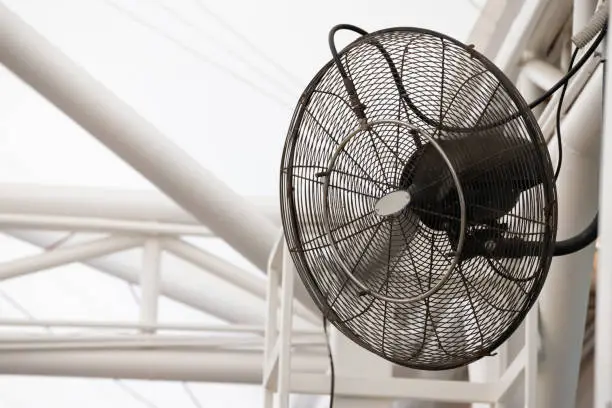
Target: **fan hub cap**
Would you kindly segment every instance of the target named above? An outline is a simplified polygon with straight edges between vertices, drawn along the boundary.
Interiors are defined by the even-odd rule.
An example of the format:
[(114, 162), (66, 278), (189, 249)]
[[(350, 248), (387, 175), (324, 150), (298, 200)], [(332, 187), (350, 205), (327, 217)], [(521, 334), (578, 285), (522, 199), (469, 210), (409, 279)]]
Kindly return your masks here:
[(375, 205), (374, 209), (377, 215), (385, 217), (394, 215), (402, 211), (406, 206), (410, 204), (411, 197), (407, 190), (396, 190), (385, 195), (378, 200)]

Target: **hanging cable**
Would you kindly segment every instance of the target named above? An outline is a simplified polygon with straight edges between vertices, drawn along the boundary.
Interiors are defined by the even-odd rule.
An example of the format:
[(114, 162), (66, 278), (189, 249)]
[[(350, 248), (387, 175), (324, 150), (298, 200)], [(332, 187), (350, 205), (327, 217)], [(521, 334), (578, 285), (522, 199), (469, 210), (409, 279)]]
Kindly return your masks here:
[[(562, 88), (556, 111), (556, 130), (558, 150), (558, 156), (557, 165), (556, 169), (554, 173), (553, 180), (556, 182), (559, 175), (561, 169), (562, 159), (562, 147), (561, 124), (561, 115), (564, 98), (566, 93), (569, 82), (569, 80), (565, 82)], [(577, 47), (572, 55), (569, 65), (569, 71), (572, 67), (578, 54), (579, 49)]]
[(243, 55), (241, 51), (236, 51), (226, 44), (219, 44), (219, 39), (203, 29), (198, 25), (190, 21), (174, 10), (161, 2), (157, 1), (154, 3), (167, 14), (189, 28), (196, 30), (200, 33), (199, 36), (208, 38), (214, 45), (223, 45), (222, 50), (226, 52), (232, 57), (236, 59), (246, 66), (251, 71), (256, 73), (280, 91), (284, 92), (286, 95), (293, 98), (295, 95), (295, 91), (287, 86), (286, 82), (269, 74), (266, 70), (259, 67)]
[(186, 393), (195, 407), (198, 408), (203, 408), (203, 406), (187, 382), (182, 382), (183, 387)]
[(213, 60), (197, 49), (190, 46), (179, 40), (153, 24), (146, 21), (130, 10), (118, 4), (112, 0), (100, 0), (113, 8), (126, 17), (157, 34), (181, 49), (187, 52), (199, 60), (214, 67), (220, 71), (230, 76), (283, 107), (291, 107), (291, 104), (245, 77), (226, 66)]
[[(600, 31), (598, 36), (576, 65), (572, 67), (570, 62), (570, 68), (566, 74), (546, 92), (528, 105), (531, 110), (544, 102), (563, 86), (576, 74), (595, 52), (605, 37), (608, 28), (605, 28)], [(578, 48), (573, 52), (575, 53), (581, 48)]]
[(253, 43), (244, 35), (238, 31), (229, 23), (208, 7), (203, 0), (193, 0), (202, 11), (210, 16), (251, 49), (258, 55), (279, 71), (283, 73), (289, 80), (297, 86), (301, 86), (303, 82), (287, 70)]
[(580, 233), (568, 239), (561, 241), (555, 243), (554, 256), (561, 256), (571, 254), (582, 250), (596, 240), (598, 235), (598, 214), (596, 214), (594, 218), (586, 229)]
[[(416, 107), (403, 87), (401, 81), (397, 82), (396, 74), (397, 70), (393, 62), (390, 58), (386, 58), (393, 75), (396, 80), (399, 92), (401, 97), (415, 114), (422, 120), (429, 125), (441, 131), (460, 132), (469, 132), (489, 130), (501, 126), (514, 120), (521, 116), (521, 112), (519, 111), (493, 123), (475, 127), (466, 127), (446, 126), (427, 116)], [(348, 94), (351, 106), (357, 117), (362, 121), (366, 119), (365, 111), (365, 107), (359, 100), (353, 81), (347, 74), (341, 62), (340, 57), (335, 46), (334, 37), (336, 32), (343, 29), (353, 31), (363, 36), (368, 34), (364, 29), (348, 24), (340, 24), (331, 29), (329, 35), (329, 45), (334, 62), (341, 76)], [(605, 37), (607, 30), (607, 25), (601, 31), (595, 40), (579, 61), (554, 85), (542, 95), (527, 105), (532, 109), (545, 102), (557, 91), (562, 87), (576, 74), (595, 52)], [(374, 43), (384, 56), (388, 56), (381, 44)]]
[(349, 97), (350, 105), (357, 118), (361, 121), (366, 121), (365, 107), (361, 102), (357, 94), (353, 80), (349, 76), (343, 66), (338, 53), (335, 43), (335, 34), (341, 30), (349, 30), (357, 33), (363, 36), (369, 34), (364, 30), (351, 24), (339, 24), (332, 28), (329, 33), (328, 38), (329, 47), (335, 64), (342, 78), (346, 90)]
[(326, 339), (326, 343), (328, 354), (330, 366), (330, 399), (329, 408), (333, 408), (334, 404), (335, 394), (335, 368), (333, 356), (331, 346), (330, 339), (328, 331), (327, 326), (328, 321), (326, 317), (323, 317), (323, 328)]

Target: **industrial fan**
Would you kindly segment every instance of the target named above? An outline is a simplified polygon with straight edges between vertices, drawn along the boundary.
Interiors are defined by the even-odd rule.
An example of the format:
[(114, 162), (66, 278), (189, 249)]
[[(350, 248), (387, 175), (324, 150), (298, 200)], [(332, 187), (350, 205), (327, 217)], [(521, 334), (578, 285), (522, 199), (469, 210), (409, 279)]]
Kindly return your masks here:
[[(593, 234), (593, 228), (571, 242), (555, 243), (557, 211), (554, 171), (543, 136), (528, 105), (505, 74), (476, 50), (440, 33), (416, 28), (392, 28), (369, 34), (354, 26), (340, 24), (329, 33), (333, 59), (318, 72), (304, 91), (294, 112), (283, 153), (281, 176), (281, 210), (286, 240), (299, 276), (324, 316), (348, 338), (391, 362), (418, 369), (439, 370), (465, 365), (492, 353), (520, 324), (542, 289), (553, 255), (567, 253), (585, 246)], [(362, 35), (340, 52), (335, 51), (334, 35), (339, 29), (350, 29)]]

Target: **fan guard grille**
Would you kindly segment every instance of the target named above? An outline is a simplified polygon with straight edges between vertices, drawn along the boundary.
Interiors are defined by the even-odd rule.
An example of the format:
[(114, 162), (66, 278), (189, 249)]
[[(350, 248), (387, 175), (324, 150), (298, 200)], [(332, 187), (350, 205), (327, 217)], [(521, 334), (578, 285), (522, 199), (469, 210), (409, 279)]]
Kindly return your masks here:
[[(299, 275), (319, 308), (340, 331), (368, 350), (398, 364), (419, 369), (445, 369), (467, 364), (489, 354), (518, 327), (542, 288), (550, 262), (556, 230), (556, 204), (551, 162), (537, 123), (515, 87), (492, 63), (469, 47), (438, 33), (416, 28), (394, 28), (363, 36), (340, 53), (341, 61), (353, 81), (369, 122), (383, 121), (345, 145), (332, 170), (327, 174), (329, 159), (345, 137), (360, 127), (337, 69), (332, 61), (322, 68), (305, 90), (295, 110), (284, 150), (281, 173), (281, 207), (286, 239)], [(323, 222), (323, 212), (328, 211), (330, 231), (346, 264), (350, 265), (354, 274), (373, 291), (390, 297), (403, 298), (425, 293), (445, 274), (454, 252), (444, 225), (457, 219), (457, 213), (438, 214), (426, 206), (408, 208), (391, 217), (380, 217), (373, 209), (380, 198), (396, 190), (414, 171), (414, 161), (428, 141), (410, 131), (409, 127), (383, 122), (401, 120), (442, 144), (465, 136), (477, 141), (488, 154), (479, 163), (487, 169), (484, 180), (515, 180), (518, 174), (526, 180), (540, 179), (541, 183), (523, 192), (509, 213), (494, 189), (484, 189), (466, 194), (467, 220), (466, 234), (478, 234), (483, 210), (500, 224), (486, 227), (492, 230), (503, 227), (503, 237), (526, 239), (538, 248), (532, 256), (499, 259), (480, 255), (461, 261), (438, 291), (425, 299), (407, 303), (384, 302), (359, 288), (347, 275), (331, 252)], [(463, 149), (447, 154), (469, 187), (469, 167), (479, 149)], [(403, 101), (381, 46), (393, 62), (412, 106)], [(508, 167), (498, 165), (501, 155), (511, 151), (520, 167), (507, 175)], [(515, 149), (516, 143), (529, 141), (530, 151)], [(429, 168), (426, 172), (442, 175), (449, 169)], [(328, 194), (323, 194), (324, 176), (329, 178)]]

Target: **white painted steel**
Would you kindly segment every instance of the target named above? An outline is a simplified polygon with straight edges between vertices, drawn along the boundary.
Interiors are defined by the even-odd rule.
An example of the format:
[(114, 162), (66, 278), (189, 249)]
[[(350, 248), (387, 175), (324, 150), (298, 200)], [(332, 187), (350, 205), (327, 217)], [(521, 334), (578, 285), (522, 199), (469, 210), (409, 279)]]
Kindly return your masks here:
[(75, 262), (79, 262), (98, 257), (133, 248), (139, 246), (144, 242), (144, 238), (140, 237), (109, 237), (92, 241), (54, 249), (43, 253), (0, 264), (0, 279), (8, 279), (64, 265)]
[(0, 3), (0, 62), (31, 86), (154, 184), (166, 194), (261, 269), (265, 270), (267, 260), (276, 236), (276, 227), (250, 204), (168, 139), (156, 128), (84, 70), (78, 66), (13, 12)]

